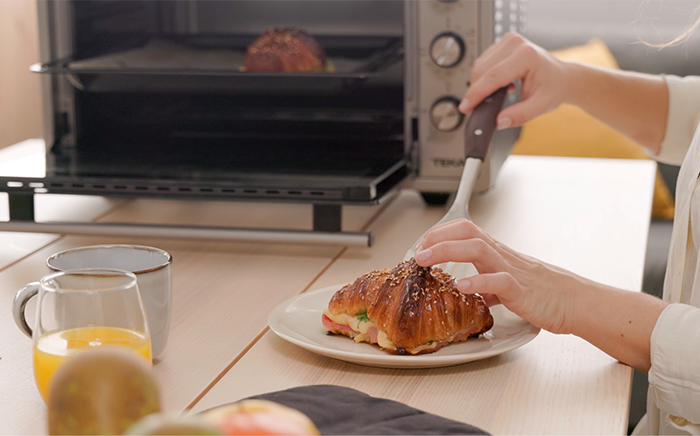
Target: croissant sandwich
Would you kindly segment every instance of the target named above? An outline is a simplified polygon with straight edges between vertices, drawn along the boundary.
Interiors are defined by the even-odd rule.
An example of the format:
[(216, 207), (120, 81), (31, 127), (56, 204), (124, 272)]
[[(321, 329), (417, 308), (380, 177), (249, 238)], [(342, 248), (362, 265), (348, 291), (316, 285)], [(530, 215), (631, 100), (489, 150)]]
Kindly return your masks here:
[(432, 353), (452, 342), (462, 341), (486, 332), (493, 327), (493, 318), (481, 295), (466, 295), (458, 292), (454, 278), (440, 269), (419, 267), (413, 258), (400, 263), (397, 267), (373, 271), (362, 276), (335, 293), (322, 317), (322, 321), (329, 334), (341, 334), (352, 338), (357, 342), (375, 343), (384, 349), (401, 354)]

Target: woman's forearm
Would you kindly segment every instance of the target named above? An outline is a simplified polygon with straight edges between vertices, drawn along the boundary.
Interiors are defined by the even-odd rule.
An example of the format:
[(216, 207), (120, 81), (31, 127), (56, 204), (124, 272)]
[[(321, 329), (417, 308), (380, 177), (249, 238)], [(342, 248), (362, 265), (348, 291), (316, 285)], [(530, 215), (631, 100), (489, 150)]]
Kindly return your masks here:
[(656, 322), (668, 303), (647, 294), (623, 290), (595, 283), (595, 286), (587, 286), (577, 294), (576, 315), (572, 324), (572, 333), (584, 339), (616, 359), (641, 371), (647, 373), (651, 365), (650, 356), (650, 338)]
[(567, 91), (566, 102), (578, 106), (591, 115), (648, 149), (654, 154), (658, 154), (665, 135), (669, 103), (668, 90), (664, 79), (660, 76), (599, 68), (576, 63), (566, 63), (566, 71)]

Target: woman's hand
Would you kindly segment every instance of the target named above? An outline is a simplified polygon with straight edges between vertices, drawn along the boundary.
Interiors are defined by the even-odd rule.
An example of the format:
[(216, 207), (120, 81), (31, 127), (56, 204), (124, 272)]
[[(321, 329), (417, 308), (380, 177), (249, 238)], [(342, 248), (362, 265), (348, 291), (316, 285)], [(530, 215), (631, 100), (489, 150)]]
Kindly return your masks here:
[(544, 50), (517, 34), (508, 33), (497, 43), (488, 48), (475, 62), (472, 71), (471, 84), (462, 101), (459, 108), (461, 112), (467, 113), (474, 109), (482, 100), (500, 88), (511, 84), (518, 79), (522, 80), (521, 101), (503, 110), (497, 118), (497, 128), (502, 129), (521, 125), (534, 118), (555, 109), (566, 100), (567, 86), (566, 64), (556, 59)]
[(519, 253), (496, 241), (470, 221), (462, 219), (449, 222), (430, 230), (423, 238), (415, 255), (417, 263), (422, 266), (429, 266), (450, 261), (473, 263), (480, 274), (457, 281), (457, 287), (462, 293), (481, 293), (489, 306), (501, 303), (513, 312), (538, 327), (559, 334), (573, 334), (586, 340), (615, 358), (646, 373), (650, 366), (650, 337), (657, 320), (668, 304), (657, 298), (646, 294), (618, 289), (588, 280), (573, 273)]
[(480, 274), (457, 281), (458, 289), (465, 294), (480, 293), (490, 306), (501, 303), (509, 309), (534, 325), (554, 333), (572, 333), (576, 320), (577, 300), (584, 297), (587, 289), (597, 284), (574, 274), (517, 252), (493, 239), (482, 230), (468, 220), (455, 220), (434, 228), (425, 235), (415, 256), (417, 263), (422, 266), (429, 266), (450, 261), (473, 263)]
[(646, 147), (654, 154), (658, 154), (665, 135), (669, 104), (668, 88), (662, 76), (636, 73), (595, 67), (573, 62), (564, 62), (556, 59), (546, 51), (517, 34), (509, 33), (498, 42), (487, 49), (474, 63), (470, 85), (459, 108), (462, 113), (469, 113), (486, 97), (502, 87), (510, 85), (518, 79), (522, 81), (521, 101), (502, 110), (497, 119), (497, 128), (502, 129), (521, 125), (532, 119), (555, 109), (565, 102), (579, 107), (589, 114), (626, 136)]

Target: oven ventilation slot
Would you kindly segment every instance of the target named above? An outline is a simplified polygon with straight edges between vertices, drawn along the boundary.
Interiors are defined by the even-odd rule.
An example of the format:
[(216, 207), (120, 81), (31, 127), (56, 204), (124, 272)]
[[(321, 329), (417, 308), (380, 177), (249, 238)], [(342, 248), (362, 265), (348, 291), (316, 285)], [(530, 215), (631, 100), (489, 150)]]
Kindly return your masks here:
[[(336, 200), (341, 198), (339, 193), (332, 190), (328, 191), (308, 190), (310, 191), (277, 189), (237, 189), (217, 187), (164, 186), (133, 184), (71, 183), (50, 182), (45, 185), (49, 192), (61, 193), (107, 195), (111, 193), (126, 194), (134, 194), (140, 196), (149, 193), (155, 196), (177, 196), (200, 197), (204, 196), (217, 197), (249, 197), (279, 199), (289, 198), (302, 199), (306, 198), (313, 199), (323, 198)], [(22, 182), (15, 182), (11, 181), (6, 183), (8, 192), (15, 190), (27, 190), (27, 187), (34, 189), (38, 186), (36, 183), (26, 184)]]

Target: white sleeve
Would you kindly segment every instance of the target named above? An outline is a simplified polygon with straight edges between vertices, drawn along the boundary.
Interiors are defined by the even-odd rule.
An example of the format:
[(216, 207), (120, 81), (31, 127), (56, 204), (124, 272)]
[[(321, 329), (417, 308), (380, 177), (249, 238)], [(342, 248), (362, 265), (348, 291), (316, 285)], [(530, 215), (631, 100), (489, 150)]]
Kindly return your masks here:
[(690, 76), (683, 78), (677, 76), (665, 75), (664, 78), (668, 87), (669, 99), (669, 108), (666, 132), (658, 155), (649, 154), (650, 157), (658, 161), (674, 165), (681, 165), (700, 121), (700, 76)]
[(700, 424), (700, 308), (682, 304), (669, 304), (661, 314), (652, 332), (650, 345), (651, 355), (651, 368), (648, 375), (649, 384), (653, 392), (657, 407), (666, 414), (666, 420), (680, 428), (684, 425), (695, 430)]

